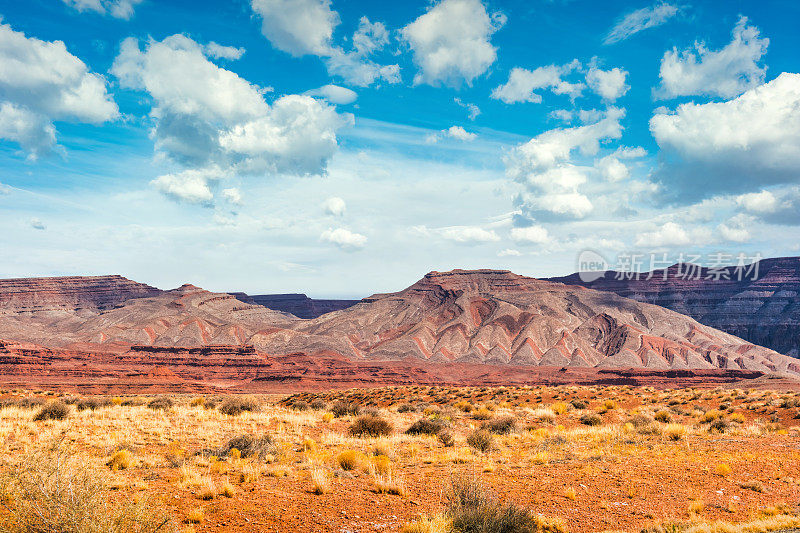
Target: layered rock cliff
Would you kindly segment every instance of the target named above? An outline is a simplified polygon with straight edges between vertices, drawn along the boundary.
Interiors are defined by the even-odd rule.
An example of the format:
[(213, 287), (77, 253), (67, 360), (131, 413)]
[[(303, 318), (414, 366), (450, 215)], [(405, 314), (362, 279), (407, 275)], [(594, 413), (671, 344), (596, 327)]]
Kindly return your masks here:
[(131, 299), (158, 295), (163, 291), (145, 284), (135, 282), (118, 275), (85, 277), (57, 277), (0, 279), (0, 313), (19, 313), (60, 310), (102, 310), (114, 308)]
[(250, 295), (240, 292), (232, 292), (231, 294), (241, 301), (246, 303), (263, 306), (273, 310), (290, 313), (300, 318), (307, 319), (316, 318), (327, 313), (344, 309), (351, 307), (361, 300), (354, 300), (313, 299), (304, 294), (278, 294)]
[(764, 260), (740, 272), (734, 267), (711, 269), (682, 264), (644, 274), (631, 280), (622, 273), (608, 271), (601, 278), (585, 283), (578, 273), (549, 280), (610, 292), (642, 302), (658, 305), (692, 317), (704, 324), (740, 337), (750, 342), (793, 357), (800, 357), (800, 257), (787, 257)]

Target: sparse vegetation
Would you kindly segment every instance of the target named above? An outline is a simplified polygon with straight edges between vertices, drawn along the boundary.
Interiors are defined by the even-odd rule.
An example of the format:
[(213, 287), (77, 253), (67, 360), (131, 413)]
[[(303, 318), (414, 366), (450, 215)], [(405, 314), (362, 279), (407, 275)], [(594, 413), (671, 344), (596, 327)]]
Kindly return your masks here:
[(34, 421), (53, 420), (64, 420), (69, 416), (70, 408), (68, 405), (61, 401), (53, 400), (44, 405), (33, 418)]
[(370, 414), (361, 416), (355, 420), (348, 430), (350, 435), (360, 437), (377, 437), (389, 435), (393, 432), (393, 425), (384, 418)]

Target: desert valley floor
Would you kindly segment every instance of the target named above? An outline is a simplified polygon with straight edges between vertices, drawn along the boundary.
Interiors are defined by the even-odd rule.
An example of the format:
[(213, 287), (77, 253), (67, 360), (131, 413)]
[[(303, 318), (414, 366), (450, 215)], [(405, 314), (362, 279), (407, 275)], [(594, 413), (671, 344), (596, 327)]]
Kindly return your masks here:
[[(800, 497), (800, 392), (723, 387), (658, 390), (648, 387), (435, 387), (413, 386), (265, 396), (78, 396), (37, 391), (4, 390), (0, 412), (4, 505), (13, 508), (14, 480), (34, 478), (58, 457), (66, 470), (73, 460), (103, 486), (115, 511), (137, 500), (154, 521), (176, 531), (238, 532), (253, 531), (298, 532), (449, 531), (448, 498), (454, 484), (467, 482), (506, 503), (513, 502), (534, 513), (537, 531), (586, 533), (602, 531), (769, 531), (799, 526), (795, 514)], [(7, 510), (2, 510), (0, 521), (10, 519)]]

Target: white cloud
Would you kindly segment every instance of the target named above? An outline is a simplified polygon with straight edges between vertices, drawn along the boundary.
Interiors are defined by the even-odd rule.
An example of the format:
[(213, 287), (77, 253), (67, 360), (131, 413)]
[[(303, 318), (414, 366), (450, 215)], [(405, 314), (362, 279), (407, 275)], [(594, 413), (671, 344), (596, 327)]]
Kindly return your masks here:
[(672, 222), (666, 222), (659, 228), (652, 232), (644, 232), (639, 234), (636, 238), (636, 246), (643, 247), (652, 247), (654, 248), (687, 245), (692, 244), (693, 240), (685, 229), (676, 223)]
[(329, 84), (306, 92), (305, 94), (309, 96), (321, 97), (334, 104), (345, 105), (352, 103), (357, 99), (357, 93), (347, 88), (331, 84)]
[[(158, 151), (173, 161), (202, 172), (205, 168), (219, 167), (236, 173), (284, 173), (297, 175), (322, 174), (338, 145), (336, 131), (352, 122), (352, 116), (337, 114), (335, 108), (310, 96), (294, 95), (281, 96), (270, 105), (263, 98), (264, 90), (209, 61), (202, 46), (184, 35), (174, 35), (161, 41), (149, 41), (143, 51), (135, 39), (125, 39), (112, 68), (122, 87), (145, 91), (153, 100), (152, 116), (156, 122), (152, 134)], [(174, 178), (162, 180), (158, 189), (179, 198), (182, 190), (188, 190), (189, 201), (206, 202), (209, 190), (197, 176), (182, 180)]]
[(61, 121), (98, 124), (117, 118), (119, 114), (117, 106), (107, 91), (105, 78), (90, 71), (81, 60), (68, 52), (62, 41), (47, 42), (31, 37), (26, 37), (24, 33), (15, 31), (7, 24), (0, 24), (0, 107), (0, 137), (18, 143), (33, 159), (51, 150), (56, 144), (56, 129), (52, 121)]
[(457, 140), (466, 142), (475, 140), (477, 138), (477, 134), (471, 132), (467, 132), (462, 126), (451, 126), (450, 128), (426, 135), (425, 140), (426, 144), (434, 144), (444, 137), (449, 137)]
[(232, 204), (236, 205), (240, 205), (243, 203), (241, 193), (238, 188), (227, 188), (222, 190), (222, 195), (225, 200)]
[(472, 103), (468, 103), (462, 102), (461, 98), (455, 97), (454, 102), (468, 111), (468, 116), (469, 120), (473, 121), (481, 114), (481, 110), (476, 104)]
[(474, 140), (477, 136), (477, 134), (471, 132), (467, 132), (463, 127), (459, 126), (452, 126), (445, 131), (447, 135), (458, 140), (465, 141), (470, 141)]
[(212, 41), (203, 47), (206, 55), (212, 58), (216, 59), (239, 60), (246, 51), (243, 47), (224, 46)]
[(366, 245), (367, 237), (343, 228), (338, 228), (334, 229), (330, 228), (321, 234), (320, 239), (324, 241), (329, 242), (346, 251), (353, 251), (361, 249)]
[(630, 171), (627, 165), (619, 160), (624, 159), (630, 159), (642, 157), (646, 154), (645, 150), (640, 147), (633, 148), (623, 147), (611, 154), (595, 161), (595, 167), (608, 182), (618, 182), (627, 179), (630, 175)]
[(376, 22), (372, 23), (366, 16), (362, 16), (359, 22), (359, 26), (354, 34), (352, 38), (353, 46), (356, 52), (363, 56), (367, 56), (385, 47), (389, 42), (389, 33), (384, 24), (380, 22)]
[(45, 230), (46, 228), (45, 224), (39, 219), (37, 218), (31, 218), (29, 222), (30, 226), (34, 229), (39, 230)]
[(512, 228), (510, 235), (512, 240), (525, 243), (544, 244), (550, 241), (550, 237), (547, 230), (543, 227), (539, 225), (532, 225), (534, 226)]
[(325, 213), (333, 216), (340, 217), (344, 215), (346, 211), (346, 205), (345, 201), (341, 198), (337, 197), (330, 197), (323, 202), (323, 206)]
[(103, 15), (107, 14), (116, 18), (128, 20), (133, 16), (135, 6), (141, 3), (144, 0), (61, 0), (68, 6), (80, 12), (91, 11)]
[(758, 63), (767, 50), (769, 39), (760, 37), (760, 33), (757, 27), (747, 25), (747, 17), (741, 17), (732, 32), (732, 41), (719, 51), (708, 50), (703, 42), (695, 42), (694, 47), (679, 52), (676, 48), (665, 53), (662, 59), (660, 70), (661, 85), (657, 91), (657, 95), (667, 98), (682, 96), (699, 95), (717, 96), (728, 98), (740, 95), (747, 90), (763, 83), (767, 67), (760, 67)]
[(366, 87), (381, 80), (391, 84), (398, 84), (401, 80), (399, 64), (380, 65), (364, 57), (357, 52), (345, 52), (341, 49), (335, 48), (326, 60), (327, 69), (330, 75), (340, 77), (348, 83), (357, 86)]
[(502, 250), (497, 253), (498, 257), (517, 257), (522, 256), (522, 253), (515, 249), (514, 249), (507, 248)]
[(476, 244), (488, 242), (495, 242), (501, 239), (493, 230), (487, 230), (477, 226), (454, 226), (452, 227), (441, 228), (438, 232), (444, 238), (462, 244)]
[(491, 36), (505, 24), (506, 18), (501, 12), (489, 14), (481, 0), (441, 0), (430, 7), (427, 12), (400, 30), (401, 35), (413, 52), (413, 59), (419, 70), (414, 79), (414, 84), (446, 85), (459, 88), (463, 83), (470, 85), (475, 78), (483, 74), (495, 61), (497, 48), (490, 43)]
[(602, 98), (607, 101), (612, 102), (626, 94), (630, 87), (626, 82), (628, 72), (616, 67), (609, 70), (603, 70), (593, 66), (587, 73), (586, 78), (586, 82), (591, 89)]
[(571, 128), (559, 128), (547, 131), (516, 147), (507, 159), (507, 172), (512, 178), (524, 181), (533, 173), (548, 169), (562, 162), (567, 161), (574, 150), (578, 150), (585, 155), (595, 155), (599, 149), (601, 141), (609, 139), (619, 139), (622, 134), (622, 127), (620, 121), (626, 114), (623, 109), (612, 107), (607, 110), (604, 118), (595, 123)]
[(604, 39), (604, 44), (612, 44), (626, 39), (643, 30), (661, 25), (668, 21), (671, 18), (678, 14), (679, 10), (677, 6), (668, 3), (660, 2), (650, 7), (642, 8), (627, 14), (614, 26)]
[(769, 191), (765, 190), (757, 193), (749, 193), (736, 197), (736, 203), (744, 209), (746, 213), (756, 216), (761, 220), (768, 223), (784, 225), (800, 225), (800, 187), (794, 186)]
[(29, 159), (34, 160), (52, 150), (56, 143), (56, 131), (54, 125), (43, 116), (31, 111), (27, 108), (3, 101), (0, 105), (0, 138), (17, 143), (28, 155)]
[(180, 172), (162, 175), (150, 182), (161, 193), (175, 201), (208, 206), (212, 205), (214, 197), (211, 186), (218, 181), (226, 177), (219, 167), (212, 167), (205, 169), (188, 169)]
[(750, 233), (749, 228), (753, 225), (754, 218), (745, 214), (740, 214), (731, 218), (717, 227), (723, 239), (727, 241), (742, 243), (750, 240)]
[(561, 79), (576, 70), (581, 68), (580, 62), (576, 59), (566, 65), (551, 65), (539, 67), (532, 71), (518, 67), (513, 68), (506, 83), (495, 88), (491, 93), (491, 97), (502, 101), (508, 104), (523, 102), (540, 103), (543, 97), (534, 91), (541, 89), (548, 89), (557, 94), (567, 94), (572, 99), (579, 97), (586, 86), (581, 82), (573, 83)]
[(755, 213), (773, 213), (778, 207), (778, 201), (774, 194), (765, 190), (757, 193), (749, 193), (741, 195), (736, 198), (737, 203), (745, 208), (747, 211)]
[(339, 24), (339, 15), (330, 8), (331, 0), (251, 0), (251, 7), (262, 19), (262, 33), (271, 42), (274, 47), (295, 56), (310, 55), (328, 56), (332, 51), (331, 42), (334, 28)]
[[(760, 189), (767, 185), (783, 183), (797, 183), (800, 172), (800, 74), (784, 73), (775, 79), (726, 102), (701, 104), (689, 103), (680, 105), (674, 113), (658, 113), (650, 119), (650, 130), (660, 147), (673, 156), (656, 174), (657, 181), (667, 185), (677, 196), (691, 199), (723, 192), (732, 193), (745, 193)], [(702, 176), (703, 187), (697, 187), (698, 176)]]
[(622, 134), (621, 120), (624, 116), (624, 110), (610, 107), (602, 119), (594, 123), (570, 128), (558, 128), (547, 131), (514, 148), (505, 159), (507, 176), (524, 186), (524, 191), (517, 196), (516, 204), (522, 210), (522, 218), (538, 220), (558, 220), (581, 219), (593, 211), (593, 205), (587, 196), (579, 192), (579, 187), (586, 182), (586, 173), (589, 169), (573, 164), (572, 159), (574, 151), (586, 156), (595, 156), (599, 150), (601, 142), (620, 138)]

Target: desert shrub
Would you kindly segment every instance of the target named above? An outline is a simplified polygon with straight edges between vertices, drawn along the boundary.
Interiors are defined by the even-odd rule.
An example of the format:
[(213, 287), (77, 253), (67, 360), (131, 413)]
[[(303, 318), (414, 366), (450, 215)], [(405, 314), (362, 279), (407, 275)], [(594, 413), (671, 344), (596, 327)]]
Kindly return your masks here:
[(247, 434), (243, 434), (230, 439), (221, 448), (206, 454), (221, 457), (228, 456), (232, 450), (238, 450), (240, 456), (245, 458), (252, 457), (262, 459), (275, 450), (275, 443), (271, 436), (267, 434), (257, 437)]
[(367, 437), (376, 437), (390, 435), (394, 428), (390, 422), (379, 416), (369, 415), (364, 415), (357, 418), (348, 429), (350, 436)]
[(416, 435), (437, 435), (446, 427), (446, 423), (440, 419), (421, 418), (421, 419), (415, 422), (406, 430), (405, 434)]
[(108, 503), (108, 491), (103, 474), (83, 458), (77, 455), (61, 441), (55, 441), (27, 456), (21, 464), (11, 468), (2, 481), (2, 492), (7, 496), (5, 503), (7, 510), (0, 517), (0, 531), (7, 533), (150, 533), (172, 531), (171, 521), (168, 515), (151, 507), (146, 497), (123, 504), (112, 505)]
[(671, 423), (672, 421), (672, 415), (667, 411), (663, 410), (658, 412), (657, 412), (654, 417), (655, 420), (662, 423)]
[(169, 397), (163, 396), (164, 397), (153, 398), (147, 405), (147, 407), (154, 410), (166, 410), (171, 408), (174, 404), (173, 400)]
[(446, 447), (453, 447), (455, 440), (453, 435), (449, 430), (444, 430), (439, 432), (437, 436), (438, 439), (441, 444)]
[(140, 406), (145, 404), (144, 400), (140, 398), (136, 397), (132, 397), (134, 398), (127, 398), (122, 401), (121, 406)]
[(570, 402), (574, 409), (587, 409), (588, 407), (588, 403), (582, 400), (578, 399), (575, 399)]
[(318, 411), (320, 410), (324, 410), (325, 409), (327, 405), (325, 401), (320, 398), (316, 398), (318, 399), (313, 400), (310, 404), (311, 409)]
[(361, 452), (354, 450), (345, 450), (336, 457), (336, 461), (340, 468), (347, 471), (356, 469), (367, 460), (367, 457)]
[(40, 398), (34, 398), (26, 397), (24, 398), (20, 398), (12, 402), (12, 404), (20, 408), (27, 409), (33, 409), (37, 408), (41, 406), (45, 403), (44, 399)]
[(255, 399), (247, 397), (234, 397), (226, 400), (218, 407), (220, 413), (231, 416), (236, 416), (246, 411), (251, 412), (258, 411), (259, 405)]
[(355, 403), (349, 403), (341, 401), (336, 401), (331, 407), (331, 412), (336, 418), (340, 418), (348, 415), (357, 416), (360, 412), (360, 406)]
[(133, 455), (129, 449), (121, 449), (114, 452), (109, 460), (106, 464), (112, 471), (123, 470), (129, 468), (133, 461)]
[(494, 446), (494, 438), (490, 432), (484, 429), (478, 429), (471, 432), (467, 437), (466, 441), (469, 446), (477, 450), (485, 453), (491, 450)]
[(290, 404), (291, 409), (298, 411), (305, 411), (309, 409), (310, 408), (309, 403), (303, 400), (296, 400)]
[(397, 408), (397, 412), (399, 413), (416, 412), (417, 408), (412, 404), (408, 403), (401, 403)]
[(637, 413), (628, 419), (626, 423), (630, 423), (634, 428), (638, 429), (653, 425), (654, 419), (646, 415), (641, 413)]
[(101, 407), (105, 407), (111, 405), (111, 401), (106, 398), (97, 398), (91, 397), (89, 398), (80, 398), (75, 402), (75, 406), (78, 411), (91, 410), (93, 411)]
[(360, 414), (367, 416), (379, 417), (381, 414), (379, 409), (375, 407), (368, 407), (364, 409), (363, 409)]
[(495, 418), (483, 423), (481, 427), (495, 434), (507, 434), (513, 431), (516, 427), (516, 420), (510, 416), (501, 417)]
[(580, 422), (585, 425), (590, 426), (598, 426), (602, 424), (602, 419), (600, 415), (596, 413), (588, 413), (580, 416)]
[(724, 433), (728, 429), (730, 424), (726, 418), (721, 417), (712, 421), (709, 425), (709, 431), (712, 432)]
[(67, 418), (70, 411), (70, 406), (59, 400), (52, 400), (43, 406), (34, 417), (34, 421), (53, 420), (63, 420)]
[(491, 411), (486, 407), (482, 407), (475, 410), (472, 414), (472, 418), (476, 420), (489, 420), (492, 416)]
[(566, 528), (563, 522), (557, 519), (547, 518), (511, 503), (503, 503), (486, 492), (478, 481), (461, 478), (455, 478), (452, 483), (451, 489), (446, 496), (446, 500), (452, 531), (463, 533), (566, 533)]

